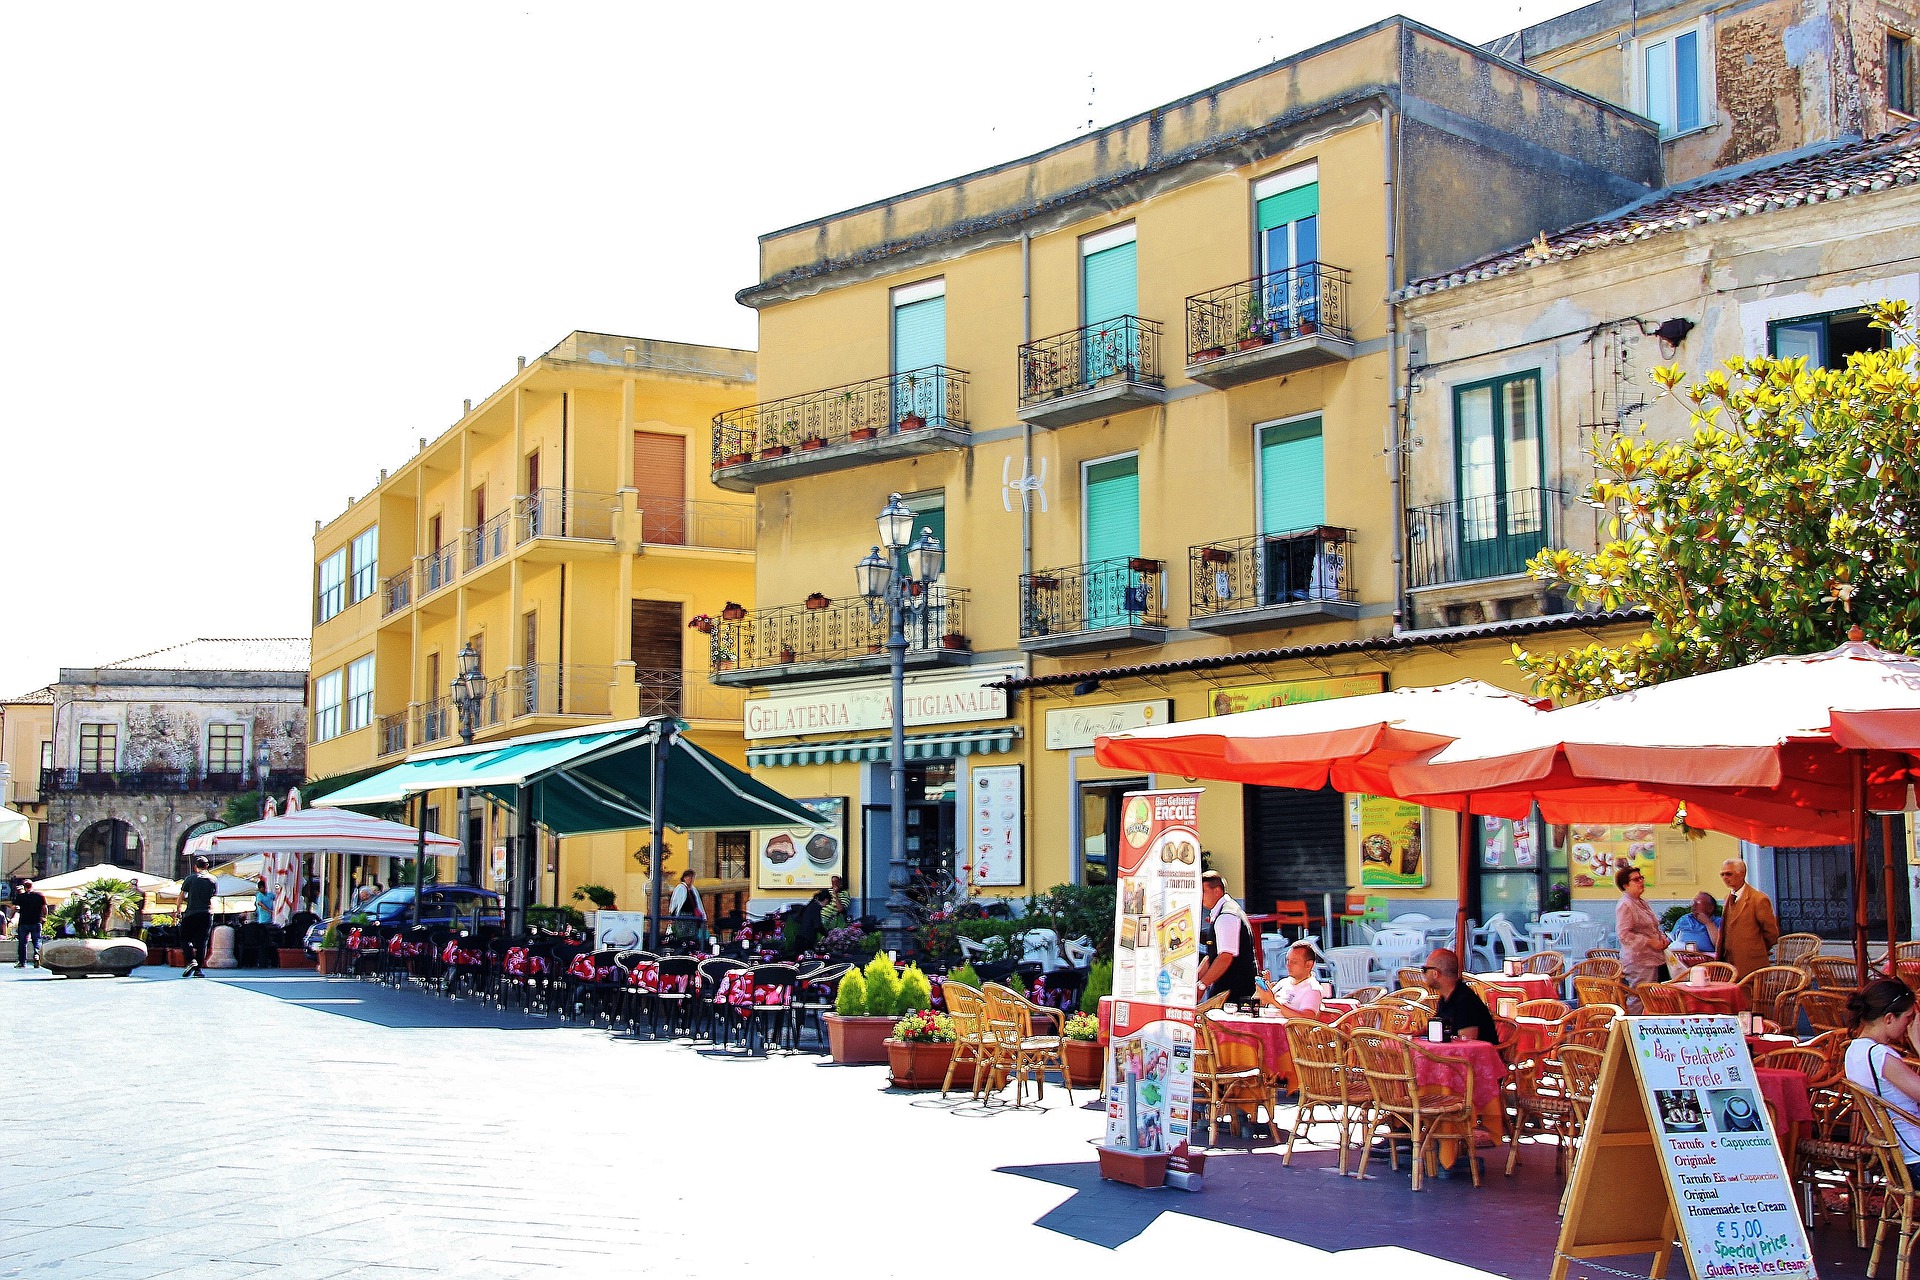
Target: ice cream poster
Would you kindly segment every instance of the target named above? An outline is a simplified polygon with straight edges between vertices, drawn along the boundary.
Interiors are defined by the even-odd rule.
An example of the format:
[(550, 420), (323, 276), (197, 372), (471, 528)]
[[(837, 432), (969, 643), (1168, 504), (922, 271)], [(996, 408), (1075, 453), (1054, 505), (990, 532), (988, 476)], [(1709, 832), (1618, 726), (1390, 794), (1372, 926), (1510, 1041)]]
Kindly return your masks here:
[(772, 890), (810, 890), (830, 887), (830, 879), (837, 875), (844, 876), (846, 801), (844, 797), (800, 798), (797, 802), (819, 816), (826, 825), (819, 829), (799, 828), (763, 829), (753, 831), (757, 888)]
[(1359, 838), (1361, 861), (1361, 883), (1363, 887), (1425, 887), (1429, 880), (1427, 861), (1424, 854), (1423, 807), (1394, 798), (1363, 795), (1359, 804)]

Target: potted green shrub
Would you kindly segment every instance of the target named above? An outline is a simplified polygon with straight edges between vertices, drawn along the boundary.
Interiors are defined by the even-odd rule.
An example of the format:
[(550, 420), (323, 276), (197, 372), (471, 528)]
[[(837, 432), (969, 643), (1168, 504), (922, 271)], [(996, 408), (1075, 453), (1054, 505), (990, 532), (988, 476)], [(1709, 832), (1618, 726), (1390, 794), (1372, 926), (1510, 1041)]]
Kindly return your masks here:
[(330, 923), (322, 936), (318, 953), (318, 971), (322, 976), (338, 974), (344, 972), (344, 943), (338, 927)]
[(1075, 1013), (1066, 1020), (1063, 1032), (1062, 1050), (1069, 1082), (1074, 1087), (1091, 1087), (1100, 1084), (1103, 1068), (1103, 1052), (1098, 1040), (1099, 1030), (1097, 1017), (1087, 1013)]
[(889, 957), (877, 952), (864, 970), (850, 970), (842, 980), (836, 995), (835, 1012), (826, 1016), (832, 1061), (841, 1065), (877, 1064), (890, 1060), (885, 1042), (898, 1016), (900, 983)]
[(890, 1037), (885, 1041), (893, 1087), (912, 1089), (938, 1087), (944, 1082), (955, 1051), (956, 1033), (952, 1020), (946, 1015), (925, 1009), (904, 1014), (893, 1024)]

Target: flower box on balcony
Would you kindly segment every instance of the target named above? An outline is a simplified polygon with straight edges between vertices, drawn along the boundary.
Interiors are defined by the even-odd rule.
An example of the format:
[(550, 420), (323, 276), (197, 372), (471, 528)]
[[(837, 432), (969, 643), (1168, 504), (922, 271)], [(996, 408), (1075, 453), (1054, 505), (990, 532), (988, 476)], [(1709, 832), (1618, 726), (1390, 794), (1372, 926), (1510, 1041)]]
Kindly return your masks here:
[(1029, 578), (1031, 589), (1038, 591), (1050, 591), (1059, 589), (1060, 583), (1059, 578), (1049, 575), (1035, 575)]
[(965, 651), (968, 647), (966, 635), (959, 633), (947, 633), (942, 640), (942, 647), (948, 650)]
[(879, 431), (878, 427), (865, 426), (852, 429), (849, 433), (850, 440), (857, 441), (869, 441), (877, 438)]
[(796, 660), (796, 652), (790, 647), (783, 647), (779, 652), (779, 660), (780, 664), (785, 665), (793, 664)]
[(1204, 348), (1194, 353), (1193, 362), (1197, 363), (1219, 358), (1226, 354), (1226, 347), (1217, 345)]
[(759, 451), (758, 456), (762, 460), (779, 458), (786, 456), (790, 453), (790, 447), (783, 445), (775, 445), (764, 448)]
[(1237, 350), (1246, 351), (1271, 343), (1271, 336), (1264, 334), (1248, 335), (1237, 343)]
[(831, 604), (830, 598), (821, 593), (816, 592), (810, 594), (805, 600), (805, 607), (810, 610), (822, 610), (828, 608)]
[(1232, 554), (1227, 548), (1213, 547), (1202, 547), (1201, 552), (1201, 559), (1203, 563), (1212, 564), (1230, 564), (1232, 559)]
[(1312, 321), (1302, 321), (1298, 327), (1298, 333), (1302, 336), (1309, 336), (1316, 333), (1318, 327), (1316, 322)]
[(904, 431), (916, 430), (925, 426), (926, 421), (924, 417), (916, 413), (909, 413), (902, 416), (899, 421), (899, 430)]
[(714, 621), (709, 615), (699, 614), (689, 620), (688, 627), (704, 634), (711, 635), (714, 629)]
[(722, 466), (734, 466), (743, 465), (749, 461), (752, 455), (742, 452), (725, 455), (722, 461)]
[(819, 450), (827, 444), (823, 437), (814, 436), (803, 439), (801, 443), (801, 450), (806, 451)]
[(1128, 560), (1128, 567), (1130, 571), (1144, 574), (1161, 572), (1163, 568), (1163, 562), (1157, 559), (1141, 557), (1133, 557)]
[(721, 618), (728, 620), (740, 620), (745, 618), (746, 610), (744, 606), (734, 602), (728, 602), (721, 611)]

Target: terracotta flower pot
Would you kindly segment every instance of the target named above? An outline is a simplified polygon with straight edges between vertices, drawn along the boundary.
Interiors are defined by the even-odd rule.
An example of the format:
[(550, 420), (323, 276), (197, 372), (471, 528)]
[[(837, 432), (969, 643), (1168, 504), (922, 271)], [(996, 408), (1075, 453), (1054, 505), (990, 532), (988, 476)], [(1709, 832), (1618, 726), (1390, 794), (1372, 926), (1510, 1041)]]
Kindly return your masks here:
[(891, 1073), (892, 1083), (895, 1087), (912, 1089), (938, 1087), (943, 1081), (954, 1054), (954, 1042), (932, 1043), (911, 1043), (888, 1038), (885, 1042)]
[(318, 951), (318, 972), (322, 975), (336, 975), (345, 971), (345, 954), (343, 948), (324, 948)]
[(277, 948), (278, 967), (282, 969), (308, 969), (314, 967), (315, 962), (309, 958), (304, 948)]
[(185, 948), (170, 947), (167, 951), (167, 961), (170, 966), (178, 968), (185, 966)]
[(836, 1064), (847, 1065), (877, 1064), (890, 1061), (886, 1043), (896, 1019), (892, 1017), (846, 1017), (836, 1014), (829, 1014), (824, 1017), (828, 1028), (831, 1057)]
[(734, 466), (743, 465), (750, 460), (750, 455), (745, 453), (737, 453), (724, 456), (722, 466)]
[(1097, 1041), (1083, 1041), (1068, 1039), (1062, 1045), (1064, 1058), (1070, 1083), (1074, 1088), (1097, 1087), (1101, 1081), (1103, 1064), (1103, 1051)]
[(823, 438), (814, 437), (801, 440), (801, 447), (803, 451), (809, 451), (821, 449), (825, 446), (826, 442)]
[(868, 441), (877, 438), (880, 429), (873, 427), (859, 427), (849, 432), (850, 439), (857, 441)]
[(1098, 1150), (1101, 1176), (1106, 1179), (1148, 1189), (1164, 1186), (1169, 1155), (1165, 1153), (1138, 1153), (1101, 1146)]
[(923, 416), (910, 413), (902, 417), (899, 422), (899, 430), (906, 431), (919, 429), (925, 426), (925, 420)]

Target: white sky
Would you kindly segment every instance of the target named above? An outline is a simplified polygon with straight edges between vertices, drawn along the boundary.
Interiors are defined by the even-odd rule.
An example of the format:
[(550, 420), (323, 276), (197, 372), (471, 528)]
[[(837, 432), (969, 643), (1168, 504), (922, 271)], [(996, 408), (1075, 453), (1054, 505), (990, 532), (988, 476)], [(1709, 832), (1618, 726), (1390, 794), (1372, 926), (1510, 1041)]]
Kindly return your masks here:
[(1400, 12), (1477, 42), (1577, 7), (1575, 0), (1239, 3), (698, 5), (500, 2), (268, 5), (48, 3), (7, 7), (0, 102), (6, 145), (0, 367), (5, 373), (0, 519), (12, 616), (0, 644), (0, 696), (53, 680), (57, 668), (112, 660), (198, 636), (306, 635), (310, 627), (311, 531), (457, 417), (512, 376), (516, 355), (535, 356), (574, 329), (753, 347), (754, 317), (731, 296), (756, 278), (756, 235), (1031, 152)]

